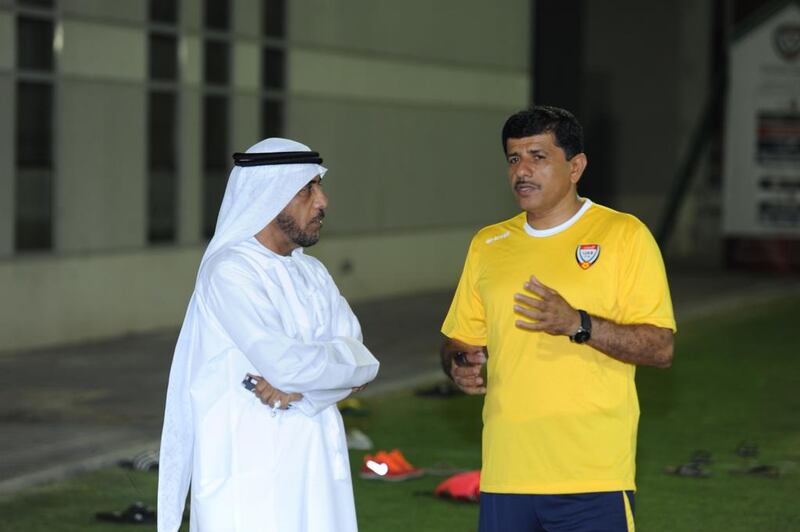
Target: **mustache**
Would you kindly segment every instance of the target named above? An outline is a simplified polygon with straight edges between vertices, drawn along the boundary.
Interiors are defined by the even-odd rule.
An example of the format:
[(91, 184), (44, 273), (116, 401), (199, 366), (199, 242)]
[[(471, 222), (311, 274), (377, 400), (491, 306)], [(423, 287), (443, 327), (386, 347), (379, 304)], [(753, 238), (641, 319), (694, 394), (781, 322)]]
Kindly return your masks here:
[(535, 188), (541, 188), (541, 185), (533, 181), (522, 179), (520, 179), (514, 183), (514, 189), (518, 191), (520, 187), (525, 186), (531, 186)]
[(326, 216), (325, 210), (321, 208), (317, 216), (313, 218), (312, 222), (313, 221), (314, 221), (318, 222), (323, 220)]

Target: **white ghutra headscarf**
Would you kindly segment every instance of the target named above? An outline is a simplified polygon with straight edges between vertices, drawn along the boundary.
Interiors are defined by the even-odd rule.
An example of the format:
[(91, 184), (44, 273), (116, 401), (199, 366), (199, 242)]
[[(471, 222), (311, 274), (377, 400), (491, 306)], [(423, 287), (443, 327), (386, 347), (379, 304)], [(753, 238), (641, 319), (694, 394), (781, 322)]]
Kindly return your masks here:
[[(277, 165), (234, 167), (229, 178), (217, 221), (214, 235), (210, 241), (201, 261), (200, 268), (214, 255), (227, 247), (251, 238), (272, 221), (286, 206), (301, 188), (318, 175), (322, 178), (328, 169), (318, 164), (281, 164)], [(277, 138), (268, 138), (248, 148), (247, 153), (272, 153), (306, 151), (311, 151), (307, 146), (289, 139)]]

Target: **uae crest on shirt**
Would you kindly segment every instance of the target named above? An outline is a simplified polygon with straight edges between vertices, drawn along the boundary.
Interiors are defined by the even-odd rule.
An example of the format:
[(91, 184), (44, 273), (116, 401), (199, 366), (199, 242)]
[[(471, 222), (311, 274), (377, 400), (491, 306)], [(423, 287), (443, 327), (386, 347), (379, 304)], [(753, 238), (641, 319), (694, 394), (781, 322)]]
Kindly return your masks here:
[(600, 252), (600, 244), (579, 244), (576, 249), (576, 259), (580, 267), (585, 270), (592, 266), (598, 259)]

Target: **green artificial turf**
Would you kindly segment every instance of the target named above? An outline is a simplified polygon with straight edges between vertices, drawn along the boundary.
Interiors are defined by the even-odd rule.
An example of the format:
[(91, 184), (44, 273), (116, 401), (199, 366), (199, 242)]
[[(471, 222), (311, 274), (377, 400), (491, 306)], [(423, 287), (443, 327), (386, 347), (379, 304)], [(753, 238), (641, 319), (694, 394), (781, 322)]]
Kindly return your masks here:
[[(668, 371), (639, 369), (637, 377), (642, 413), (639, 434), (637, 526), (640, 531), (800, 531), (800, 340), (796, 334), (797, 298), (767, 305), (731, 310), (723, 315), (683, 325), (678, 335), (674, 367)], [(426, 466), (445, 465), (468, 469), (480, 467), (481, 398), (461, 396), (450, 399), (419, 398), (408, 392), (367, 399), (370, 416), (346, 418), (346, 424), (363, 429), (381, 449), (400, 448), (414, 465)], [(93, 520), (94, 511), (121, 509), (136, 500), (155, 506), (156, 475), (111, 468), (21, 493), (0, 503), (0, 530), (32, 532), (142, 530), (150, 527), (103, 524)], [(363, 453), (351, 452), (357, 508), (361, 532), (438, 531), (456, 532), (477, 530), (477, 506), (434, 499), (431, 494), (442, 476), (394, 483), (356, 478)], [(664, 474), (664, 468), (684, 463), (700, 448), (712, 453), (709, 478), (682, 478)], [(757, 464), (777, 465), (781, 472), (780, 478), (766, 478), (730, 473)], [(759, 456), (747, 459), (737, 456), (734, 451), (744, 441), (759, 445)]]

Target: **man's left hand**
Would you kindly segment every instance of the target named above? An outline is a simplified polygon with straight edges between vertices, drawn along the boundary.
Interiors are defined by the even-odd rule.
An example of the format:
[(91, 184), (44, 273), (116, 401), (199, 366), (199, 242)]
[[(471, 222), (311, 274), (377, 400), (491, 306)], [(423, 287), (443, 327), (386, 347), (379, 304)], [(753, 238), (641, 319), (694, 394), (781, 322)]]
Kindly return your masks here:
[(267, 381), (263, 377), (256, 375), (251, 375), (256, 379), (257, 383), (253, 393), (260, 399), (262, 403), (270, 407), (285, 410), (290, 408), (292, 402), (300, 401), (304, 396), (299, 393), (287, 393), (275, 388)]
[(580, 325), (580, 315), (557, 291), (542, 284), (535, 276), (531, 276), (530, 281), (524, 284), (525, 290), (538, 296), (537, 298), (521, 293), (514, 294), (514, 311), (526, 319), (517, 319), (515, 323), (518, 328), (534, 331), (542, 331), (552, 335), (572, 335), (577, 331)]

